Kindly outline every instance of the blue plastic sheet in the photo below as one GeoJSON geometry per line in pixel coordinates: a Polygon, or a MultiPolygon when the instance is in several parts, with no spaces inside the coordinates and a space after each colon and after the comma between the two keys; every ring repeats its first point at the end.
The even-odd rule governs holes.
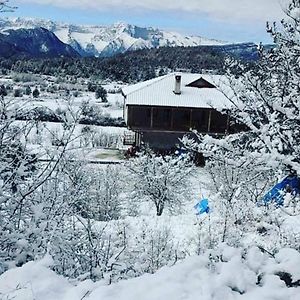
{"type": "Polygon", "coordinates": [[[300,194],[300,179],[296,176],[288,176],[282,181],[275,185],[263,198],[263,204],[265,205],[273,201],[274,202],[278,205],[283,205],[284,203],[284,196],[286,193],[290,193],[295,196],[300,194]]]}
{"type": "Polygon", "coordinates": [[[193,207],[197,210],[197,215],[199,215],[205,213],[209,213],[210,210],[209,205],[208,199],[203,199],[193,207]]]}

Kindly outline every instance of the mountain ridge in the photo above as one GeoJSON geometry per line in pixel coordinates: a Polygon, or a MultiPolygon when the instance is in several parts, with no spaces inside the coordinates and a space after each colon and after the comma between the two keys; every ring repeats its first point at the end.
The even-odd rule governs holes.
{"type": "Polygon", "coordinates": [[[192,36],[184,35],[174,32],[157,29],[150,27],[140,27],[122,22],[118,22],[111,25],[78,25],[41,19],[27,18],[0,18],[0,32],[4,33],[8,30],[41,28],[44,28],[52,32],[64,43],[69,45],[74,49],[82,56],[87,57],[91,56],[100,57],[107,57],[133,50],[147,49],[163,47],[172,47],[181,46],[185,47],[196,46],[208,46],[225,45],[229,43],[213,39],[209,39],[198,36],[192,36]]]}
{"type": "Polygon", "coordinates": [[[43,27],[29,29],[21,28],[13,30],[14,29],[8,29],[5,31],[0,33],[0,49],[1,47],[0,55],[4,57],[49,57],[57,57],[61,56],[68,57],[78,57],[79,55],[72,47],[60,41],[54,33],[44,28],[43,27]]]}

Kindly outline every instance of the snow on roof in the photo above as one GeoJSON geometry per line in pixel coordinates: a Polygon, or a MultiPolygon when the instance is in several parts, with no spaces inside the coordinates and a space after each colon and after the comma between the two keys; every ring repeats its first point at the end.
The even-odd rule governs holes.
{"type": "Polygon", "coordinates": [[[138,105],[157,106],[176,107],[203,108],[215,108],[219,110],[229,108],[232,106],[230,101],[226,97],[218,88],[205,88],[187,87],[187,85],[201,78],[218,87],[223,85],[226,80],[224,76],[219,75],[215,75],[183,73],[181,74],[181,94],[177,95],[173,92],[175,87],[175,76],[179,73],[174,73],[156,78],[123,88],[122,90],[123,94],[126,98],[125,105],[138,105]]]}

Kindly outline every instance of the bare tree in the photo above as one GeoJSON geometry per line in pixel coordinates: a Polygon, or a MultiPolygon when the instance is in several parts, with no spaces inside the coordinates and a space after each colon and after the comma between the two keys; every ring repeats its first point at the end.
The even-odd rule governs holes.
{"type": "Polygon", "coordinates": [[[17,8],[17,7],[9,5],[9,0],[3,0],[5,1],[0,1],[0,13],[11,12],[15,11],[17,8]]]}
{"type": "Polygon", "coordinates": [[[61,184],[57,178],[59,169],[65,162],[65,155],[74,137],[74,132],[79,115],[70,111],[64,122],[59,138],[62,142],[56,145],[46,146],[39,145],[38,151],[33,151],[30,141],[33,131],[37,125],[37,120],[17,121],[18,117],[27,114],[28,110],[13,99],[2,97],[0,101],[0,214],[0,269],[3,262],[2,270],[6,269],[8,260],[18,265],[35,258],[37,253],[42,253],[46,248],[46,241],[52,234],[52,230],[60,224],[67,208],[63,209],[64,203],[58,196],[61,184]],[[38,208],[40,207],[40,213],[36,214],[38,208]],[[20,247],[20,241],[25,242],[20,247]],[[45,231],[47,235],[41,233],[45,231]]]}
{"type": "Polygon", "coordinates": [[[147,150],[145,154],[141,154],[138,158],[134,159],[129,163],[128,168],[129,171],[133,177],[134,187],[134,192],[132,197],[138,201],[145,200],[153,203],[156,209],[157,216],[161,216],[165,208],[172,212],[178,210],[187,197],[189,188],[188,185],[188,180],[193,168],[188,158],[184,158],[169,156],[158,156],[149,150],[147,150]]]}

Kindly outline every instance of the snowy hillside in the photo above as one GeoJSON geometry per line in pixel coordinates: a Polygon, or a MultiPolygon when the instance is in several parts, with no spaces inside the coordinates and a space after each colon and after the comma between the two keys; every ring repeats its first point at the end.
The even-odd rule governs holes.
{"type": "Polygon", "coordinates": [[[30,28],[43,27],[55,33],[58,38],[63,42],[70,45],[83,56],[111,56],[115,54],[122,53],[131,50],[136,50],[148,48],[154,48],[168,46],[182,46],[186,47],[190,46],[209,45],[223,45],[227,43],[221,41],[195,36],[185,36],[181,34],[152,28],[144,28],[124,23],[117,23],[109,26],[83,25],[75,25],[64,23],[60,23],[47,20],[15,18],[16,19],[0,19],[0,31],[3,32],[9,29],[30,28]]]}

